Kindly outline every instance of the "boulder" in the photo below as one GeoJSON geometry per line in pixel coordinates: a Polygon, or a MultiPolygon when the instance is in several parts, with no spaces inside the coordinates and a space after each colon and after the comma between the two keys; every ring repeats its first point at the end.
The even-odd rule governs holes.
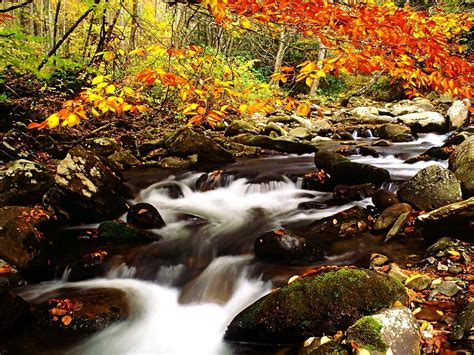
{"type": "Polygon", "coordinates": [[[397,135],[401,133],[411,133],[411,129],[408,126],[399,124],[384,124],[379,128],[379,132],[378,134],[380,138],[385,139],[390,139],[397,135]]]}
{"type": "Polygon", "coordinates": [[[415,133],[426,133],[428,132],[445,133],[447,130],[446,118],[437,112],[424,111],[422,112],[418,112],[397,116],[397,120],[406,125],[410,127],[411,131],[415,133]]]}
{"type": "Polygon", "coordinates": [[[40,332],[45,331],[47,336],[62,335],[66,335],[79,336],[92,333],[103,330],[114,323],[127,320],[129,313],[128,297],[126,293],[118,289],[108,288],[94,288],[81,290],[67,289],[55,291],[54,295],[48,300],[35,306],[33,312],[40,332]]]}
{"type": "Polygon", "coordinates": [[[320,119],[312,120],[312,129],[319,135],[327,133],[332,132],[334,129],[332,125],[328,120],[323,118],[318,118],[320,119]]]}
{"type": "Polygon", "coordinates": [[[450,171],[437,165],[433,165],[419,171],[415,176],[401,186],[398,192],[398,197],[403,201],[411,204],[421,210],[433,210],[448,204],[462,200],[461,185],[459,181],[454,174],[450,171]]]}
{"type": "Polygon", "coordinates": [[[139,203],[130,207],[126,217],[127,223],[134,225],[135,227],[147,229],[158,228],[164,227],[165,223],[162,218],[158,211],[153,205],[146,203],[139,203]]]}
{"type": "Polygon", "coordinates": [[[247,133],[252,134],[257,134],[259,133],[256,127],[250,122],[243,120],[233,120],[227,127],[225,131],[225,136],[229,137],[247,133]]]}
{"type": "Polygon", "coordinates": [[[462,100],[456,100],[447,111],[448,119],[448,126],[449,130],[456,130],[464,126],[469,124],[469,109],[471,105],[469,99],[462,100]]]}
{"type": "Polygon", "coordinates": [[[450,336],[451,340],[458,341],[468,336],[471,330],[474,326],[474,301],[471,301],[459,314],[456,318],[454,325],[453,330],[450,336]]]}
{"type": "Polygon", "coordinates": [[[393,307],[373,315],[367,316],[360,319],[347,330],[347,340],[358,349],[364,349],[374,353],[376,352],[385,353],[389,351],[393,354],[416,355],[420,354],[420,339],[419,328],[416,320],[410,310],[405,307],[393,307]]]}
{"type": "Polygon", "coordinates": [[[128,150],[122,150],[115,152],[109,156],[108,157],[112,162],[121,164],[128,167],[137,165],[140,161],[128,150]]]}
{"type": "Polygon", "coordinates": [[[65,159],[58,163],[55,179],[56,184],[59,188],[50,189],[44,198],[44,202],[52,207],[58,214],[70,219],[92,222],[115,217],[126,211],[126,205],[121,178],[118,173],[105,163],[98,157],[81,146],[76,146],[70,150],[65,159]]]}
{"type": "Polygon", "coordinates": [[[294,265],[310,264],[324,257],[324,253],[317,248],[309,244],[306,239],[286,230],[274,230],[260,235],[256,240],[254,246],[255,254],[258,259],[275,264],[294,265]]]}
{"type": "Polygon", "coordinates": [[[43,237],[42,233],[35,228],[46,221],[51,217],[43,211],[36,210],[28,208],[14,207],[4,207],[0,209],[0,258],[1,258],[14,265],[21,270],[45,267],[46,261],[41,254],[42,249],[46,246],[46,241],[43,237]]]}
{"type": "Polygon", "coordinates": [[[191,155],[198,154],[198,164],[222,164],[234,162],[234,158],[232,154],[210,138],[199,132],[188,127],[180,128],[165,141],[165,146],[170,154],[182,157],[186,157],[191,155]]]}
{"type": "Polygon", "coordinates": [[[423,112],[428,111],[434,111],[435,108],[431,102],[427,99],[416,99],[412,100],[403,100],[390,105],[387,105],[391,114],[395,116],[399,116],[407,114],[423,112]]]}
{"type": "Polygon", "coordinates": [[[468,199],[443,206],[427,213],[421,214],[418,218],[418,220],[425,231],[429,235],[455,235],[461,237],[470,235],[474,235],[474,224],[471,222],[474,221],[474,196],[468,199]]]}
{"type": "Polygon", "coordinates": [[[348,113],[352,116],[352,120],[362,123],[389,123],[393,121],[393,117],[388,116],[379,114],[379,109],[376,107],[372,107],[356,107],[348,113]]]}
{"type": "Polygon", "coordinates": [[[102,250],[97,250],[87,254],[83,254],[75,258],[73,262],[69,262],[67,266],[69,269],[68,277],[68,281],[72,282],[86,280],[95,278],[103,276],[106,272],[106,264],[109,260],[108,253],[102,250]]]}
{"type": "Polygon", "coordinates": [[[264,134],[267,135],[268,135],[272,132],[276,132],[279,136],[285,136],[289,133],[283,128],[283,125],[273,122],[269,122],[266,126],[264,130],[264,134]]]}
{"type": "Polygon", "coordinates": [[[165,140],[161,139],[154,139],[156,140],[152,140],[146,141],[139,145],[138,149],[141,155],[144,156],[153,151],[162,148],[164,148],[165,144],[165,140]]]}
{"type": "Polygon", "coordinates": [[[291,129],[288,134],[288,135],[302,140],[309,139],[309,140],[312,138],[313,134],[311,130],[311,129],[304,127],[296,127],[298,128],[291,129]]]}
{"type": "Polygon", "coordinates": [[[94,138],[86,140],[84,147],[89,150],[95,154],[99,156],[105,157],[109,156],[118,151],[119,151],[120,147],[119,143],[115,139],[111,138],[94,138]]]}
{"type": "Polygon", "coordinates": [[[392,142],[397,143],[402,143],[411,142],[415,140],[415,137],[410,133],[401,133],[394,135],[392,138],[392,142]]]}
{"type": "Polygon", "coordinates": [[[30,161],[21,159],[13,161],[4,166],[0,171],[0,207],[11,205],[25,205],[41,203],[44,194],[52,185],[54,181],[52,177],[44,166],[30,161]]]}
{"type": "Polygon", "coordinates": [[[198,163],[199,156],[196,154],[184,158],[172,156],[161,158],[158,164],[159,166],[163,168],[176,169],[191,169],[195,167],[198,163]]]}
{"type": "Polygon", "coordinates": [[[471,136],[465,140],[465,141],[455,148],[455,150],[452,154],[449,159],[449,168],[456,176],[460,180],[463,191],[466,197],[474,196],[474,136],[471,136]]]}
{"type": "Polygon", "coordinates": [[[333,165],[332,169],[331,180],[336,184],[351,185],[355,185],[368,183],[372,183],[378,186],[382,185],[382,183],[390,179],[390,175],[388,170],[367,164],[348,161],[341,161],[333,165]]]}
{"type": "Polygon", "coordinates": [[[232,137],[235,142],[250,146],[255,146],[267,149],[288,153],[299,154],[303,154],[316,152],[319,150],[311,144],[302,142],[297,142],[280,138],[271,138],[267,136],[259,135],[243,134],[238,136],[232,137]]]}
{"type": "Polygon", "coordinates": [[[143,243],[147,243],[159,240],[160,237],[151,233],[148,233],[137,228],[122,221],[105,221],[100,224],[98,228],[98,232],[99,240],[109,243],[115,244],[143,243]]]}
{"type": "Polygon", "coordinates": [[[375,206],[380,211],[382,211],[386,209],[391,206],[400,202],[398,198],[395,193],[387,191],[388,190],[383,189],[379,189],[374,193],[372,197],[372,201],[375,206]]]}
{"type": "Polygon", "coordinates": [[[411,212],[412,210],[411,206],[405,203],[399,203],[391,206],[384,210],[377,219],[373,227],[373,230],[378,231],[384,230],[390,228],[396,221],[401,215],[407,212],[411,212]]]}
{"type": "Polygon", "coordinates": [[[389,276],[371,271],[362,269],[341,268],[337,270],[332,270],[301,278],[261,298],[238,314],[229,325],[225,334],[224,338],[229,341],[264,343],[281,343],[298,342],[312,336],[321,336],[325,334],[334,334],[337,330],[345,329],[362,317],[391,306],[398,301],[406,304],[407,298],[403,285],[389,276]]]}
{"type": "Polygon", "coordinates": [[[319,152],[315,154],[314,158],[314,162],[316,166],[319,170],[323,170],[328,173],[332,175],[333,168],[336,163],[341,162],[349,162],[350,160],[341,154],[334,152],[319,152]]]}
{"type": "Polygon", "coordinates": [[[24,327],[24,322],[27,321],[31,314],[30,308],[27,302],[20,297],[12,293],[7,290],[2,290],[0,287],[0,337],[6,334],[10,334],[19,330],[24,327]]]}

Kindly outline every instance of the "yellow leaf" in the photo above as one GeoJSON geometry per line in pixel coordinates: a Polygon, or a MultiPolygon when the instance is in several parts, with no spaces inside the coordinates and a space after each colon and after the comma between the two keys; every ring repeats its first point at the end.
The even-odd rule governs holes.
{"type": "Polygon", "coordinates": [[[132,105],[128,104],[127,104],[123,107],[122,111],[126,112],[124,111],[129,111],[132,107],[132,105]]]}
{"type": "Polygon", "coordinates": [[[58,114],[55,113],[53,114],[47,118],[48,126],[49,128],[53,128],[57,126],[59,123],[59,121],[60,119],[58,114]]]}
{"type": "Polygon", "coordinates": [[[113,52],[107,51],[109,52],[105,52],[103,56],[105,61],[111,61],[115,59],[115,54],[113,52]]]}
{"type": "Polygon", "coordinates": [[[92,108],[91,111],[93,115],[93,116],[98,117],[101,115],[99,113],[96,109],[92,108]]]}
{"type": "Polygon", "coordinates": [[[92,80],[92,85],[96,85],[104,81],[104,76],[102,75],[100,75],[96,77],[92,80]]]}
{"type": "Polygon", "coordinates": [[[105,93],[112,94],[115,92],[116,87],[112,84],[111,84],[107,86],[105,90],[107,92],[105,93]]]}
{"type": "Polygon", "coordinates": [[[305,81],[306,85],[309,87],[311,87],[313,83],[314,80],[310,77],[307,77],[305,81]]]}
{"type": "Polygon", "coordinates": [[[252,28],[252,24],[250,22],[247,18],[244,18],[241,22],[242,27],[246,29],[250,29],[252,28]]]}
{"type": "Polygon", "coordinates": [[[326,77],[326,75],[324,71],[322,70],[318,70],[317,73],[318,76],[321,77],[326,77]]]}

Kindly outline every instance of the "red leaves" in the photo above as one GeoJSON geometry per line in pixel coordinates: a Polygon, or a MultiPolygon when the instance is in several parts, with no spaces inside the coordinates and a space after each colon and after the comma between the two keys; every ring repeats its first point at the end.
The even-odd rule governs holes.
{"type": "Polygon", "coordinates": [[[80,311],[84,305],[80,302],[74,302],[69,299],[50,299],[49,302],[50,304],[54,304],[54,307],[49,310],[49,313],[52,317],[52,321],[57,321],[60,319],[64,326],[68,326],[72,322],[74,313],[80,311]]]}

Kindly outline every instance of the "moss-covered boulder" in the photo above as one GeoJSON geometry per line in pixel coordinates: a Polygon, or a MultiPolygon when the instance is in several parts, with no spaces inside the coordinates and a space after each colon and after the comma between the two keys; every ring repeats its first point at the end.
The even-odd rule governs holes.
{"type": "Polygon", "coordinates": [[[432,210],[451,203],[457,202],[462,200],[461,184],[454,174],[450,171],[438,165],[433,165],[419,171],[415,176],[401,186],[398,192],[398,197],[403,201],[411,204],[421,210],[432,210]]]}
{"type": "Polygon", "coordinates": [[[323,170],[328,173],[332,175],[333,168],[336,163],[341,162],[346,162],[350,161],[350,160],[341,154],[334,152],[319,152],[315,154],[314,158],[314,162],[316,166],[319,170],[323,170]]]}
{"type": "Polygon", "coordinates": [[[396,135],[402,133],[411,133],[411,129],[408,126],[400,124],[383,124],[379,129],[379,137],[383,139],[390,139],[394,137],[396,135]]]}
{"type": "Polygon", "coordinates": [[[449,159],[449,168],[456,176],[460,180],[463,191],[466,197],[474,196],[474,136],[471,136],[458,146],[456,148],[454,152],[449,159]]]}
{"type": "Polygon", "coordinates": [[[346,329],[357,320],[364,316],[372,314],[384,308],[392,306],[396,301],[407,302],[407,296],[402,284],[386,275],[363,269],[358,269],[340,268],[342,269],[328,271],[299,279],[263,297],[245,309],[236,316],[229,325],[225,334],[225,340],[232,341],[266,343],[288,343],[301,341],[309,337],[336,333],[337,330],[346,329]]]}
{"type": "Polygon", "coordinates": [[[234,162],[234,157],[230,152],[210,138],[209,138],[202,133],[187,127],[178,130],[167,139],[166,139],[164,144],[170,154],[182,157],[187,157],[191,155],[197,154],[198,158],[197,159],[199,164],[220,164],[234,162]]]}
{"type": "Polygon", "coordinates": [[[384,353],[390,350],[394,354],[415,355],[420,354],[420,338],[418,325],[416,320],[409,309],[405,307],[395,307],[383,311],[377,314],[364,317],[359,320],[347,330],[347,340],[359,349],[364,349],[374,353],[384,353]]]}
{"type": "Polygon", "coordinates": [[[243,120],[233,120],[227,127],[225,131],[225,136],[229,136],[229,137],[247,133],[252,134],[257,134],[259,133],[256,127],[250,122],[243,120]]]}
{"type": "Polygon", "coordinates": [[[255,146],[263,148],[287,153],[300,154],[312,153],[317,151],[318,149],[311,144],[302,142],[293,141],[285,139],[279,138],[273,138],[262,135],[242,134],[237,136],[233,137],[233,140],[238,143],[250,146],[255,146]]]}
{"type": "Polygon", "coordinates": [[[53,183],[53,178],[44,166],[24,159],[20,159],[11,162],[4,166],[0,171],[0,207],[11,205],[25,205],[41,203],[44,194],[53,183]]]}
{"type": "Polygon", "coordinates": [[[456,318],[452,333],[450,337],[452,341],[458,341],[468,336],[471,330],[474,326],[474,301],[471,301],[459,314],[456,318]]]}
{"type": "Polygon", "coordinates": [[[376,167],[369,164],[360,163],[349,161],[341,161],[333,165],[332,170],[332,175],[331,177],[335,184],[354,185],[368,183],[372,183],[378,186],[382,185],[382,183],[390,179],[390,173],[385,169],[376,167]]]}

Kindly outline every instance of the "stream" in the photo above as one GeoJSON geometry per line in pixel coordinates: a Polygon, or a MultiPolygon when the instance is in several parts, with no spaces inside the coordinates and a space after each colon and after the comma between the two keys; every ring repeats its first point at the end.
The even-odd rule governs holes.
{"type": "MultiPolygon", "coordinates": [[[[315,170],[312,154],[245,159],[221,168],[220,173],[208,173],[203,189],[196,190],[196,182],[203,181],[202,172],[172,171],[161,169],[133,169],[125,174],[126,183],[136,196],[131,203],[146,202],[156,206],[166,223],[165,227],[153,231],[163,238],[152,244],[135,246],[119,253],[104,278],[69,283],[67,267],[56,280],[28,286],[15,291],[31,303],[58,288],[71,287],[82,289],[101,287],[119,288],[126,292],[130,301],[131,316],[128,321],[116,324],[70,348],[59,349],[59,353],[86,354],[197,354],[201,355],[263,353],[252,348],[224,343],[222,338],[228,324],[236,314],[276,286],[282,285],[293,275],[303,272],[311,267],[272,265],[256,260],[253,255],[253,244],[259,234],[278,228],[301,228],[314,221],[356,205],[365,206],[371,204],[370,199],[341,204],[331,204],[332,193],[302,190],[300,176],[315,170]],[[298,209],[299,204],[309,201],[319,202],[321,209],[298,209]]],[[[347,239],[324,245],[325,259],[314,265],[355,265],[366,266],[370,253],[379,252],[398,262],[414,261],[426,248],[424,240],[395,240],[383,245],[381,239],[368,236],[347,239]]],[[[369,164],[389,170],[393,181],[383,186],[392,191],[397,190],[397,183],[413,176],[422,168],[434,164],[446,166],[447,162],[429,161],[405,164],[404,160],[418,155],[430,147],[442,145],[448,136],[427,134],[410,143],[396,143],[388,147],[373,147],[382,155],[377,158],[369,156],[350,156],[352,160],[369,164]]],[[[76,226],[74,232],[97,226],[76,226]]],[[[375,138],[355,138],[360,142],[375,138]]]]}

